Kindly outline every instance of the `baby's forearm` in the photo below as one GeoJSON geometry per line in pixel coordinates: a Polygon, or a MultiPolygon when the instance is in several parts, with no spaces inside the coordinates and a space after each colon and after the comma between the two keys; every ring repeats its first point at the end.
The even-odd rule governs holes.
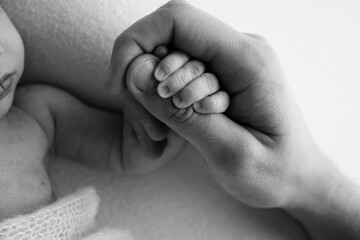
{"type": "Polygon", "coordinates": [[[309,178],[309,181],[303,186],[304,196],[297,205],[287,209],[294,217],[302,223],[311,239],[317,240],[328,239],[360,239],[360,187],[345,176],[334,166],[330,163],[326,157],[320,154],[321,161],[318,161],[321,168],[317,168],[309,178]]]}

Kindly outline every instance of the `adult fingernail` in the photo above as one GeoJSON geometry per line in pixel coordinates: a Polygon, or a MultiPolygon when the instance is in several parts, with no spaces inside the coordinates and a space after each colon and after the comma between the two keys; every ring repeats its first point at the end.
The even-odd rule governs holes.
{"type": "Polygon", "coordinates": [[[166,98],[170,92],[170,88],[168,86],[164,86],[160,88],[158,92],[158,93],[162,98],[166,98]]]}
{"type": "Polygon", "coordinates": [[[164,79],[166,75],[166,71],[164,69],[160,68],[156,68],[155,73],[155,78],[159,81],[160,81],[164,79]]]}
{"type": "Polygon", "coordinates": [[[152,89],[153,89],[157,82],[156,81],[153,76],[153,71],[155,67],[155,62],[153,61],[147,60],[140,64],[137,68],[134,73],[134,85],[141,91],[148,91],[152,89]]]}

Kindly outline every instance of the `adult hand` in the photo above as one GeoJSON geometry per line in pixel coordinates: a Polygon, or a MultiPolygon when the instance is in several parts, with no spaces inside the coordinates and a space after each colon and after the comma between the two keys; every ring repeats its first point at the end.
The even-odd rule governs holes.
{"type": "Polygon", "coordinates": [[[312,140],[308,134],[302,119],[285,82],[285,78],[276,55],[261,37],[239,33],[216,19],[181,1],[173,1],[162,7],[152,14],[140,20],[124,32],[117,38],[113,51],[111,66],[111,88],[120,91],[125,89],[120,79],[125,79],[125,73],[128,72],[128,88],[137,100],[151,113],[190,142],[201,152],[212,171],[222,186],[238,199],[252,206],[269,207],[284,205],[289,199],[295,184],[294,177],[298,175],[304,162],[313,151],[312,140]],[[159,60],[150,54],[141,56],[130,65],[135,58],[144,53],[151,53],[158,45],[168,45],[185,52],[206,63],[212,72],[216,74],[223,87],[231,96],[231,103],[226,115],[217,114],[201,115],[193,111],[192,107],[187,108],[185,113],[175,107],[170,99],[162,99],[157,95],[155,90],[157,83],[153,76],[153,71],[159,60]]]}
{"type": "Polygon", "coordinates": [[[168,127],[158,120],[139,103],[130,92],[127,92],[121,96],[123,101],[123,110],[122,151],[122,161],[123,167],[126,172],[130,172],[140,174],[155,170],[174,158],[186,145],[186,141],[173,131],[169,131],[168,127]]]}
{"type": "Polygon", "coordinates": [[[344,197],[339,198],[335,192],[349,193],[350,185],[335,169],[319,151],[307,129],[297,105],[285,81],[285,77],[276,54],[263,38],[255,35],[239,33],[223,23],[182,1],[172,1],[136,23],[118,37],[114,46],[111,65],[111,87],[119,92],[125,91],[124,80],[126,76],[127,87],[136,99],[150,112],[169,127],[185,138],[199,150],[218,182],[232,195],[239,200],[252,206],[261,207],[283,207],[304,224],[312,237],[321,239],[325,237],[354,236],[359,211],[351,212],[357,204],[355,200],[350,203],[344,197]],[[202,115],[197,113],[190,107],[184,110],[180,110],[174,106],[171,99],[163,99],[156,93],[157,79],[161,78],[161,72],[157,64],[161,60],[150,54],[158,45],[167,45],[184,52],[206,63],[212,72],[216,74],[223,87],[231,96],[230,106],[226,114],[216,114],[202,115]],[[345,211],[344,204],[353,206],[345,211]]]}

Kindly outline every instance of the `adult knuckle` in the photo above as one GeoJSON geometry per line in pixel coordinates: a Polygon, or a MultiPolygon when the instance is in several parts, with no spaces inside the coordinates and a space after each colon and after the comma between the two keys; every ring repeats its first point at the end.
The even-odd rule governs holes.
{"type": "Polygon", "coordinates": [[[170,1],[163,6],[166,8],[175,8],[182,7],[188,5],[188,3],[184,0],[172,0],[170,1]]]}
{"type": "Polygon", "coordinates": [[[266,43],[262,43],[261,48],[262,46],[262,51],[265,58],[270,60],[274,60],[278,58],[277,55],[277,54],[273,48],[268,44],[266,43]]]}
{"type": "Polygon", "coordinates": [[[262,60],[269,61],[274,60],[272,59],[277,58],[277,55],[275,51],[268,42],[262,41],[258,41],[253,43],[254,45],[254,49],[257,53],[259,57],[260,56],[262,60]]]}
{"type": "Polygon", "coordinates": [[[253,72],[257,74],[260,74],[264,72],[272,72],[275,68],[279,67],[275,64],[278,63],[278,58],[276,53],[272,47],[266,43],[261,42],[256,40],[249,40],[247,46],[247,50],[249,54],[250,58],[252,58],[254,64],[253,67],[253,72]]]}
{"type": "Polygon", "coordinates": [[[182,19],[190,12],[188,11],[195,7],[193,7],[193,6],[184,0],[174,0],[170,1],[161,7],[157,10],[157,13],[163,14],[165,18],[162,19],[182,19]]]}
{"type": "Polygon", "coordinates": [[[265,44],[269,44],[269,42],[267,38],[261,35],[257,34],[252,34],[253,37],[259,41],[265,44]]]}

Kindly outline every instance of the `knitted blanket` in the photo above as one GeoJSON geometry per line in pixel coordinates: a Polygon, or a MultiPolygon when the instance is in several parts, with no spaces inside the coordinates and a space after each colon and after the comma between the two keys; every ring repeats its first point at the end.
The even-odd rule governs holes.
{"type": "Polygon", "coordinates": [[[62,198],[50,205],[40,209],[29,215],[22,215],[0,222],[0,240],[75,240],[79,239],[86,240],[129,240],[133,239],[128,231],[123,231],[116,229],[105,229],[91,234],[91,228],[94,224],[94,220],[99,206],[99,198],[94,188],[89,187],[84,189],[79,190],[69,196],[62,198]]]}

